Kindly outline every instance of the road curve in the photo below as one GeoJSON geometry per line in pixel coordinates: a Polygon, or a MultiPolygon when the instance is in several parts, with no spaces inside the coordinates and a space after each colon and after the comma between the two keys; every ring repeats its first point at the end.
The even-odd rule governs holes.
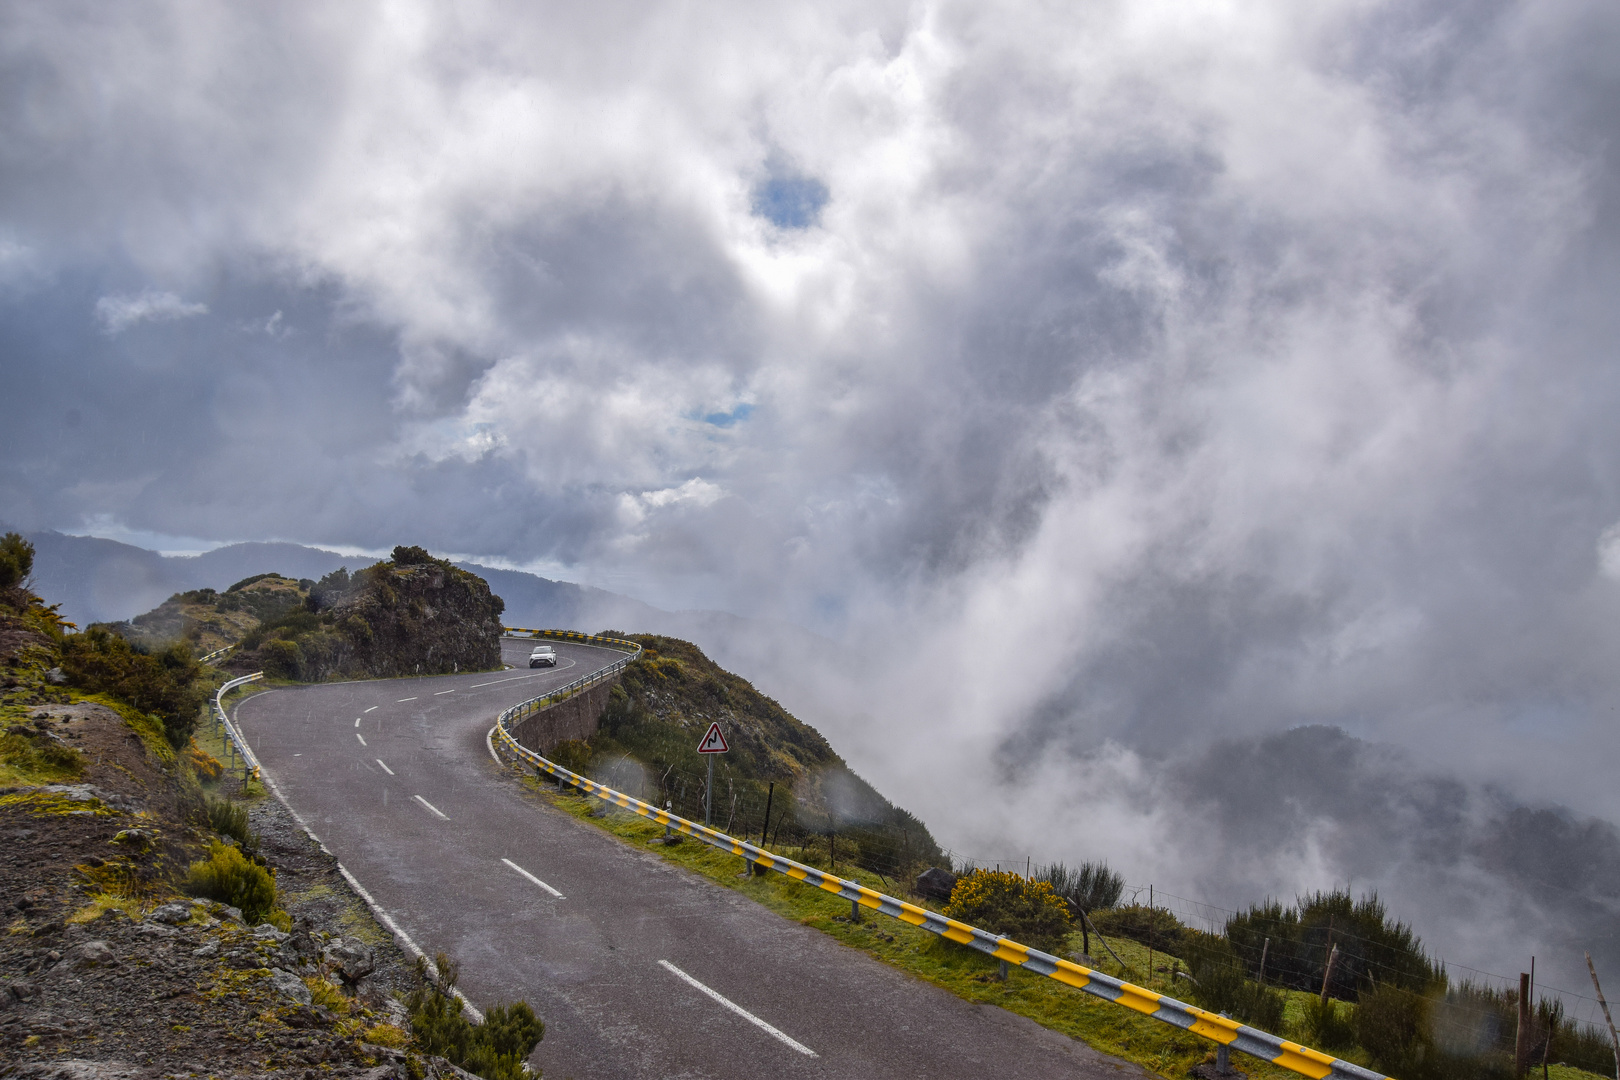
{"type": "MultiPolygon", "coordinates": [[[[1142,1070],[1005,1011],[970,1003],[885,965],[531,798],[490,757],[484,738],[499,711],[607,665],[622,653],[558,642],[559,668],[280,688],[245,699],[234,713],[284,797],[382,907],[427,953],[445,952],[461,962],[462,987],[474,1003],[527,998],[548,1027],[532,1061],[553,1078],[907,1077],[1090,1078],[1147,1076],[1142,1070]]],[[[502,644],[507,664],[523,665],[531,644],[509,639],[502,644]]]]}

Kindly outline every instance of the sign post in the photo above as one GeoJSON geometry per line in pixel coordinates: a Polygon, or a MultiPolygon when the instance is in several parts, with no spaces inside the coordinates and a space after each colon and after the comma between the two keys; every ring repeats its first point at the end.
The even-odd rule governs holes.
{"type": "Polygon", "coordinates": [[[729,748],[718,722],[712,722],[697,749],[697,753],[708,755],[708,776],[705,792],[705,827],[712,827],[712,801],[714,777],[714,755],[728,752],[729,748]]]}

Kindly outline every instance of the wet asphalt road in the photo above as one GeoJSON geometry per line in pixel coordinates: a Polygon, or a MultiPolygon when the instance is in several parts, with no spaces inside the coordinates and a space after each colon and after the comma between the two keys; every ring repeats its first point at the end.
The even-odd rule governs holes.
{"type": "Polygon", "coordinates": [[[903,974],[531,798],[491,758],[484,739],[498,712],[613,662],[621,653],[557,642],[558,669],[527,669],[528,641],[505,641],[506,672],[276,689],[244,700],[235,715],[281,792],[332,852],[426,953],[445,952],[461,963],[463,989],[475,1004],[527,998],[548,1027],[532,1061],[554,1080],[612,1077],[1060,1078],[1145,1076],[1142,1071],[1002,1010],[971,1004],[903,974]],[[758,1024],[711,997],[680,972],[755,1017],[758,1024]]]}

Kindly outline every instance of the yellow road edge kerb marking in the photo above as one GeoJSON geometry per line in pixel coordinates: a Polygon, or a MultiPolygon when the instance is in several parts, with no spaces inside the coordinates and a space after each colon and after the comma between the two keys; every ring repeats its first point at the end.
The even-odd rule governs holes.
{"type": "Polygon", "coordinates": [[[782,856],[681,817],[579,775],[522,746],[506,727],[509,721],[555,703],[621,671],[641,656],[641,646],[626,640],[567,631],[507,627],[503,629],[629,650],[631,654],[610,666],[545,695],[502,711],[494,728],[502,745],[522,760],[580,790],[796,880],[845,897],[861,905],[1041,975],[1316,1080],[1392,1080],[1376,1072],[1062,958],[1053,956],[782,856]]]}

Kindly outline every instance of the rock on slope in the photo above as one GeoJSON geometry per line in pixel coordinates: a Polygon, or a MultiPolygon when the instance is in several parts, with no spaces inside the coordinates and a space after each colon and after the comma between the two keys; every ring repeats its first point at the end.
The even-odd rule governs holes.
{"type": "Polygon", "coordinates": [[[244,672],[262,670],[273,676],[312,681],[334,677],[386,677],[496,668],[500,663],[501,615],[505,606],[484,580],[416,547],[395,547],[392,559],[349,574],[342,568],[316,582],[303,603],[246,635],[241,653],[231,658],[230,669],[244,672]]]}
{"type": "Polygon", "coordinates": [[[0,898],[8,931],[0,938],[0,1057],[5,1077],[299,1076],[319,1064],[323,1075],[405,1076],[403,1042],[404,1015],[395,994],[411,985],[412,968],[342,880],[334,861],[295,826],[281,805],[262,799],[249,816],[262,837],[260,852],[277,871],[278,895],[295,922],[289,935],[267,924],[249,928],[235,909],[174,896],[170,883],[205,837],[177,813],[172,763],[162,761],[111,708],[87,703],[42,707],[37,721],[79,749],[87,763],[77,783],[15,786],[0,791],[0,898]]]}
{"type": "Polygon", "coordinates": [[[402,1029],[405,1018],[397,994],[414,984],[414,969],[347,886],[333,858],[296,825],[281,804],[261,797],[250,806],[248,827],[259,835],[258,854],[275,874],[276,902],[290,917],[288,934],[268,924],[250,928],[236,909],[178,896],[176,886],[189,864],[217,840],[201,823],[201,792],[191,763],[213,761],[197,750],[176,755],[154,720],[110,698],[89,700],[51,678],[61,656],[53,613],[27,590],[0,587],[0,926],[0,1077],[144,1080],[187,1074],[223,1078],[347,1076],[386,1080],[457,1075],[449,1064],[415,1052],[402,1029]]]}

